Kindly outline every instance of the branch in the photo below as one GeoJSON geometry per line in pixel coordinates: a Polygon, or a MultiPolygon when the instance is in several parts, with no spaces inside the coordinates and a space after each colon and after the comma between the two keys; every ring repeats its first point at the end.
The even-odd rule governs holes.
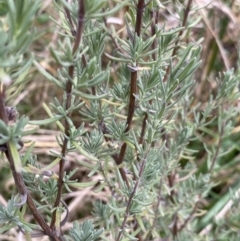
{"type": "MultiPolygon", "coordinates": [[[[110,138],[106,137],[105,134],[109,133],[108,132],[105,124],[103,121],[100,123],[100,127],[101,129],[103,134],[104,134],[104,138],[107,143],[111,142],[110,138]]],[[[123,167],[119,167],[119,171],[122,178],[125,182],[128,187],[130,187],[129,184],[126,174],[123,167]]],[[[115,154],[111,155],[111,156],[117,165],[118,165],[118,156],[115,154]]]]}
{"type": "MultiPolygon", "coordinates": [[[[65,161],[65,159],[67,152],[67,147],[69,132],[70,126],[66,119],[65,122],[65,135],[66,137],[64,139],[61,154],[62,152],[62,158],[60,161],[59,166],[59,170],[58,189],[57,196],[54,204],[54,208],[58,207],[60,205],[62,193],[63,183],[65,161]]],[[[82,37],[82,36],[84,21],[85,10],[84,5],[84,0],[79,0],[78,20],[78,24],[77,29],[75,41],[73,47],[72,54],[74,55],[76,52],[80,44],[82,37]]],[[[69,109],[71,105],[72,95],[72,83],[70,79],[73,79],[75,66],[73,65],[69,66],[68,73],[70,77],[66,84],[66,93],[67,97],[66,102],[66,109],[69,109]]],[[[56,220],[56,208],[53,214],[50,227],[54,229],[55,224],[56,220]]],[[[71,117],[71,113],[69,113],[67,117],[71,117]]]]}
{"type": "MultiPolygon", "coordinates": [[[[7,142],[6,147],[5,154],[10,166],[14,180],[16,186],[21,197],[21,203],[15,204],[17,206],[23,205],[26,202],[28,206],[31,211],[34,218],[38,224],[39,224],[43,231],[42,233],[49,236],[51,240],[52,241],[60,241],[62,240],[58,237],[57,237],[55,233],[53,233],[51,229],[41,215],[37,209],[30,194],[28,192],[24,182],[23,177],[21,172],[17,172],[15,168],[14,163],[13,157],[9,147],[9,144],[7,142]]],[[[7,124],[9,120],[8,117],[7,108],[5,105],[5,90],[3,89],[0,93],[0,118],[7,124]]]]}
{"type": "MultiPolygon", "coordinates": [[[[137,92],[137,70],[136,66],[133,66],[133,68],[131,68],[130,90],[130,98],[128,108],[128,112],[126,124],[126,128],[125,132],[128,132],[131,128],[132,119],[134,114],[135,108],[135,96],[137,92]]],[[[137,14],[135,28],[135,33],[138,35],[136,36],[140,36],[141,30],[143,13],[145,8],[144,0],[139,0],[137,6],[137,14]]],[[[117,165],[118,165],[122,164],[125,154],[127,146],[127,144],[125,143],[123,143],[117,161],[116,160],[117,165]]],[[[135,40],[136,39],[132,40],[135,41],[135,40]]]]}
{"type": "Polygon", "coordinates": [[[157,202],[156,207],[154,213],[155,214],[153,222],[149,231],[145,239],[143,240],[145,241],[149,240],[149,236],[151,235],[151,231],[155,229],[153,228],[155,228],[158,216],[160,203],[161,201],[162,193],[161,195],[163,182],[163,177],[161,177],[159,185],[158,195],[157,198],[157,202]]]}
{"type": "MultiPolygon", "coordinates": [[[[151,36],[154,36],[156,33],[156,26],[158,22],[158,16],[159,18],[158,10],[154,15],[153,9],[151,12],[152,23],[151,24],[151,36]]],[[[140,145],[143,144],[144,137],[146,128],[146,123],[148,118],[148,114],[146,113],[145,112],[142,124],[141,132],[139,142],[140,145]]],[[[152,50],[156,49],[156,40],[155,38],[152,44],[152,50]]],[[[153,60],[156,60],[156,52],[153,52],[152,57],[153,60]]],[[[149,102],[151,105],[152,101],[152,100],[150,100],[149,102]]]]}
{"type": "MultiPolygon", "coordinates": [[[[71,32],[73,36],[76,36],[76,30],[74,28],[73,23],[70,12],[65,6],[64,8],[66,15],[67,18],[71,27],[71,32]]],[[[65,1],[68,2],[68,0],[65,1]]]]}
{"type": "Polygon", "coordinates": [[[125,213],[125,216],[122,224],[117,238],[116,241],[119,241],[121,237],[125,227],[127,220],[128,217],[130,212],[130,208],[131,206],[132,200],[137,190],[139,183],[140,180],[142,176],[145,166],[146,161],[146,157],[145,157],[141,165],[139,172],[139,177],[135,184],[132,192],[130,196],[128,201],[127,206],[125,213]]]}
{"type": "MultiPolygon", "coordinates": [[[[129,102],[127,119],[126,124],[126,128],[125,132],[127,132],[130,130],[133,117],[135,109],[135,97],[137,93],[137,65],[132,68],[131,67],[130,92],[130,98],[129,102]]],[[[145,6],[144,0],[139,0],[137,6],[137,14],[135,28],[135,35],[136,33],[139,38],[141,31],[143,14],[145,9],[146,4],[145,6]]],[[[139,179],[138,180],[135,185],[134,189],[128,201],[128,205],[126,210],[126,214],[123,222],[122,225],[121,231],[120,231],[118,236],[117,241],[119,241],[124,227],[126,223],[132,199],[136,191],[138,185],[139,179]]],[[[119,166],[123,161],[125,154],[127,146],[128,145],[124,142],[122,146],[117,160],[116,161],[116,162],[119,166]]],[[[125,178],[126,175],[124,170],[120,169],[121,176],[125,178]]],[[[140,173],[142,172],[145,165],[145,161],[143,161],[140,171],[140,173]]],[[[142,240],[141,236],[137,234],[138,240],[142,240]]],[[[134,228],[135,229],[139,228],[138,227],[138,223],[137,222],[134,228]]],[[[135,43],[135,38],[134,36],[133,43],[134,45],[135,43]]],[[[128,182],[126,182],[128,186],[129,188],[128,182]]]]}
{"type": "Polygon", "coordinates": [[[178,228],[178,232],[181,232],[186,226],[190,221],[194,215],[198,207],[199,203],[199,201],[197,201],[194,206],[194,207],[191,212],[187,219],[186,219],[182,225],[178,228]]]}

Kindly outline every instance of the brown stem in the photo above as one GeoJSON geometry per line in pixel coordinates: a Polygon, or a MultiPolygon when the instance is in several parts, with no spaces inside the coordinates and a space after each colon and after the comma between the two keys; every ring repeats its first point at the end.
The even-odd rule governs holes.
{"type": "Polygon", "coordinates": [[[173,171],[172,173],[170,173],[167,177],[170,189],[171,189],[170,193],[169,198],[170,199],[172,203],[176,203],[175,202],[174,198],[175,192],[173,189],[175,181],[175,175],[173,171]]]}
{"type": "MultiPolygon", "coordinates": [[[[60,205],[62,193],[63,183],[65,161],[65,159],[67,152],[67,147],[69,132],[69,128],[70,128],[69,124],[65,119],[65,135],[66,137],[64,139],[61,154],[62,152],[62,159],[60,160],[59,167],[58,189],[57,196],[54,204],[54,208],[58,207],[60,205]]],[[[76,52],[80,44],[82,36],[84,21],[85,8],[84,7],[84,0],[79,0],[78,20],[78,24],[77,29],[75,41],[73,47],[72,54],[74,55],[76,52]]],[[[66,84],[66,110],[70,108],[71,104],[72,94],[72,84],[71,80],[68,80],[66,84]]],[[[55,225],[56,219],[56,208],[53,214],[50,226],[53,230],[55,225]]],[[[74,70],[75,66],[71,65],[68,70],[68,74],[72,80],[74,76],[74,70]]],[[[69,112],[68,117],[72,116],[69,112]]]]}
{"type": "Polygon", "coordinates": [[[162,194],[161,196],[163,181],[163,177],[161,177],[159,187],[157,201],[156,207],[154,213],[155,214],[153,222],[151,228],[148,233],[145,239],[143,240],[146,241],[148,240],[150,235],[151,235],[151,232],[155,227],[157,220],[159,212],[158,210],[160,205],[161,199],[162,194]]]}
{"type": "MultiPolygon", "coordinates": [[[[152,20],[151,27],[151,36],[154,36],[156,33],[156,26],[158,22],[159,12],[157,11],[158,12],[154,12],[152,9],[151,11],[151,16],[152,20]]],[[[152,50],[156,49],[156,40],[155,38],[152,44],[152,50]]],[[[156,60],[157,56],[156,57],[156,52],[153,52],[152,56],[153,60],[156,60]]]]}
{"type": "MultiPolygon", "coordinates": [[[[155,30],[156,25],[158,22],[158,10],[154,15],[153,9],[151,12],[152,23],[151,26],[151,36],[154,36],[156,33],[156,28],[155,30]]],[[[146,123],[148,118],[148,114],[146,113],[145,112],[142,124],[141,134],[140,135],[139,144],[143,144],[144,137],[146,129],[146,123]]],[[[156,47],[156,39],[155,39],[152,44],[152,49],[153,51],[156,47]]],[[[155,51],[152,55],[153,60],[156,60],[156,53],[155,51]]],[[[150,99],[149,103],[151,104],[152,102],[150,99]]]]}
{"type": "MultiPolygon", "coordinates": [[[[130,130],[135,108],[135,97],[137,90],[137,70],[135,69],[135,65],[132,69],[130,83],[130,98],[128,108],[128,112],[126,124],[126,128],[125,132],[127,132],[130,130]]],[[[135,29],[135,33],[139,36],[140,36],[142,21],[142,17],[144,10],[145,6],[144,4],[144,0],[139,0],[137,6],[137,15],[135,29]]],[[[122,164],[125,154],[127,147],[126,143],[123,143],[122,148],[121,146],[120,152],[118,157],[114,159],[117,165],[118,165],[122,164]]],[[[129,188],[129,184],[127,179],[126,174],[123,168],[119,169],[121,175],[123,179],[126,183],[129,188]]]]}
{"type": "Polygon", "coordinates": [[[119,241],[121,237],[125,227],[127,220],[128,217],[130,213],[130,209],[132,201],[133,198],[137,190],[139,183],[140,180],[142,176],[145,166],[146,158],[144,158],[144,160],[142,162],[139,172],[139,177],[134,186],[132,193],[131,193],[129,198],[128,201],[125,213],[124,219],[122,224],[118,235],[116,241],[119,241]]]}
{"type": "MultiPolygon", "coordinates": [[[[128,113],[126,125],[127,126],[125,132],[127,132],[130,130],[131,126],[132,119],[134,114],[135,104],[135,96],[137,88],[137,71],[133,71],[135,72],[131,72],[131,79],[130,94],[130,98],[128,110],[128,113]]],[[[120,165],[123,161],[125,154],[127,146],[124,142],[120,150],[119,156],[117,160],[117,165],[120,165]]]]}
{"type": "MultiPolygon", "coordinates": [[[[70,12],[65,6],[64,8],[66,15],[67,18],[71,27],[71,32],[73,36],[76,36],[76,31],[75,31],[73,23],[70,12]]],[[[68,2],[68,0],[65,1],[68,2]]]]}
{"type": "Polygon", "coordinates": [[[5,107],[5,90],[0,90],[0,119],[7,124],[8,123],[8,119],[7,114],[5,107]]]}
{"type": "MultiPolygon", "coordinates": [[[[191,4],[192,4],[192,0],[189,0],[185,10],[183,21],[182,23],[182,27],[185,27],[186,25],[186,24],[190,10],[191,4]]],[[[176,42],[175,41],[175,46],[172,53],[172,57],[174,57],[178,49],[178,44],[183,33],[183,30],[180,30],[178,34],[176,42]]],[[[170,69],[170,65],[168,65],[165,76],[164,77],[164,81],[168,81],[167,80],[169,73],[170,69]]]]}
{"type": "Polygon", "coordinates": [[[28,192],[26,187],[21,173],[16,172],[14,164],[13,158],[10,151],[8,151],[9,149],[5,152],[5,154],[10,164],[10,166],[13,176],[16,186],[18,190],[21,195],[27,195],[27,204],[30,209],[32,213],[34,218],[44,231],[45,234],[49,236],[52,236],[52,232],[50,228],[41,215],[38,211],[35,205],[31,196],[28,192]]]}
{"type": "Polygon", "coordinates": [[[145,9],[145,5],[144,0],[139,0],[137,6],[137,14],[135,28],[135,33],[138,35],[136,36],[140,36],[142,23],[143,13],[145,9]]]}
{"type": "MultiPolygon", "coordinates": [[[[137,92],[137,69],[135,65],[131,70],[130,89],[130,98],[129,102],[127,119],[126,124],[126,128],[125,132],[127,132],[130,130],[133,117],[135,109],[135,96],[137,92]]],[[[143,13],[145,9],[145,5],[144,0],[139,0],[137,6],[137,14],[135,28],[135,32],[139,38],[141,32],[143,13]]],[[[123,222],[122,225],[121,231],[120,231],[118,236],[117,241],[119,241],[122,234],[123,229],[126,223],[128,214],[130,209],[130,205],[132,201],[132,199],[136,191],[138,185],[139,179],[138,180],[130,197],[129,196],[128,205],[126,210],[126,214],[123,222]]],[[[124,158],[127,147],[127,143],[123,143],[122,147],[121,148],[117,162],[118,165],[122,163],[124,158]]],[[[121,170],[120,168],[120,171],[121,175],[126,175],[124,170],[123,169],[121,170]],[[121,173],[122,170],[123,173],[121,173]]],[[[145,167],[145,162],[144,160],[140,170],[141,173],[143,170],[143,163],[145,167]]],[[[139,241],[143,240],[142,239],[139,233],[137,236],[139,241]]],[[[138,222],[134,227],[134,229],[138,229],[138,222]]],[[[135,36],[133,40],[133,45],[135,42],[135,36]]],[[[128,188],[129,186],[127,182],[128,188]]]]}
{"type": "MultiPolygon", "coordinates": [[[[173,220],[172,233],[173,237],[177,237],[176,236],[178,232],[178,221],[179,218],[178,215],[177,211],[174,215],[173,220]]],[[[170,188],[172,188],[174,184],[174,181],[175,177],[174,173],[171,173],[171,174],[167,176],[169,183],[170,188]]],[[[174,191],[171,191],[169,197],[173,204],[174,203],[175,203],[174,197],[175,193],[174,191]]]]}
{"type": "Polygon", "coordinates": [[[194,215],[196,211],[198,206],[199,206],[199,201],[197,201],[194,206],[194,207],[191,212],[190,214],[183,224],[178,228],[178,232],[181,232],[186,226],[190,221],[194,215]]]}
{"type": "MultiPolygon", "coordinates": [[[[129,184],[126,174],[123,168],[124,167],[119,167],[119,171],[122,178],[125,182],[128,187],[130,187],[129,184]]],[[[100,125],[101,131],[102,129],[103,134],[107,134],[107,129],[104,123],[102,122],[100,125]]],[[[112,157],[116,164],[118,165],[118,156],[115,154],[113,154],[112,157]]],[[[109,138],[105,136],[105,138],[104,136],[106,142],[111,142],[110,138],[109,138]]]]}
{"type": "MultiPolygon", "coordinates": [[[[37,209],[30,194],[28,192],[24,182],[23,177],[21,173],[16,171],[14,164],[14,162],[13,157],[9,148],[9,146],[7,143],[7,148],[5,152],[6,157],[8,160],[11,169],[15,184],[21,196],[22,197],[26,197],[26,201],[28,206],[31,211],[34,218],[39,225],[42,229],[44,234],[49,236],[51,240],[52,241],[61,241],[61,238],[57,237],[56,235],[51,229],[41,215],[37,209]]],[[[5,93],[3,89],[0,93],[0,119],[4,121],[7,125],[8,119],[6,110],[5,105],[5,93]]]]}
{"type": "MultiPolygon", "coordinates": [[[[137,92],[137,73],[136,66],[134,66],[131,70],[130,89],[130,98],[129,102],[127,119],[126,124],[126,128],[125,132],[127,132],[130,130],[133,116],[134,115],[135,107],[135,96],[137,92]]],[[[141,30],[143,13],[145,8],[144,0],[139,0],[137,6],[137,14],[135,28],[135,33],[138,35],[136,36],[140,36],[141,30]]],[[[122,163],[124,158],[127,146],[126,142],[125,144],[124,142],[121,148],[117,162],[118,165],[122,163]]]]}
{"type": "Polygon", "coordinates": [[[146,129],[146,125],[148,117],[148,115],[146,112],[144,115],[144,118],[142,122],[141,134],[140,135],[139,144],[142,145],[144,140],[144,137],[146,129]]]}
{"type": "Polygon", "coordinates": [[[179,220],[178,216],[177,211],[174,215],[173,221],[172,234],[174,238],[176,237],[178,230],[178,226],[177,228],[178,222],[178,218],[179,220]]]}

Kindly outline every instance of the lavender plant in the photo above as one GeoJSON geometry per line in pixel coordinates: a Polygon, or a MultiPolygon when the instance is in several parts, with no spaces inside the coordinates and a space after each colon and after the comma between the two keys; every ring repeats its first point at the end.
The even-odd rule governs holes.
{"type": "MultiPolygon", "coordinates": [[[[206,207],[213,190],[218,184],[215,178],[221,171],[221,167],[225,165],[221,160],[229,153],[229,147],[223,144],[230,138],[238,111],[236,104],[238,76],[232,69],[218,75],[216,92],[209,94],[209,101],[203,104],[194,102],[195,86],[194,73],[201,64],[200,55],[202,46],[196,41],[189,41],[192,29],[199,21],[196,16],[198,10],[190,0],[183,4],[179,3],[174,4],[179,26],[170,29],[167,24],[160,25],[160,18],[166,13],[171,14],[171,3],[156,0],[120,1],[91,0],[55,1],[53,6],[60,19],[51,16],[51,20],[59,27],[57,44],[49,47],[52,60],[59,66],[56,75],[51,74],[41,64],[41,59],[30,53],[29,48],[37,35],[32,26],[40,7],[41,1],[22,0],[21,1],[1,0],[2,10],[0,50],[0,75],[1,81],[0,104],[0,145],[2,153],[6,158],[16,186],[16,193],[9,200],[7,206],[0,204],[0,233],[10,232],[14,228],[28,239],[45,236],[52,241],[72,240],[76,241],[99,240],[217,240],[224,240],[227,236],[237,241],[237,233],[232,224],[221,218],[214,218],[228,202],[232,201],[232,206],[238,210],[237,204],[233,205],[239,186],[239,181],[235,182],[225,196],[212,206],[206,207]],[[31,68],[35,68],[62,94],[52,97],[51,103],[42,104],[48,118],[31,120],[23,115],[19,118],[16,109],[10,108],[11,102],[31,78],[31,68]],[[51,162],[44,166],[33,153],[34,143],[25,151],[21,151],[24,144],[22,138],[36,131],[36,128],[26,129],[26,125],[53,126],[61,132],[56,138],[60,150],[50,150],[51,162]],[[107,201],[99,200],[93,203],[91,214],[92,218],[79,223],[77,219],[69,229],[69,208],[66,194],[79,189],[90,188],[97,192],[106,190],[107,201]],[[65,170],[71,152],[79,153],[86,158],[75,160],[75,165],[84,167],[87,171],[87,183],[73,179],[78,169],[65,170]],[[123,29],[118,29],[111,24],[112,16],[116,16],[119,12],[124,13],[123,29]],[[198,155],[200,146],[204,152],[202,161],[198,155]],[[80,124],[76,125],[72,117],[77,117],[80,124]],[[28,221],[29,216],[34,219],[34,223],[28,221]],[[206,140],[213,137],[212,143],[206,140]]],[[[235,212],[230,212],[236,222],[235,212]]]]}

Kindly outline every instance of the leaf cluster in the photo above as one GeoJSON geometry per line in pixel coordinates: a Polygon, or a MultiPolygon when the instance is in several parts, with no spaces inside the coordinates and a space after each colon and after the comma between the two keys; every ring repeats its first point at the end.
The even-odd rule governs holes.
{"type": "Polygon", "coordinates": [[[0,234],[16,227],[30,239],[40,230],[40,234],[49,236],[50,240],[88,241],[93,240],[186,240],[224,240],[227,236],[236,239],[239,220],[236,214],[239,209],[238,205],[232,201],[239,189],[239,177],[233,184],[229,183],[222,198],[218,199],[213,195],[215,189],[224,184],[218,176],[224,167],[234,166],[239,160],[227,163],[226,159],[235,147],[229,149],[229,143],[239,109],[235,104],[239,97],[236,87],[240,76],[232,70],[220,73],[216,81],[216,90],[210,94],[206,103],[195,103],[197,70],[201,65],[201,46],[196,42],[190,41],[189,33],[200,19],[188,14],[190,10],[195,11],[192,5],[189,9],[179,2],[173,4],[181,25],[172,29],[168,29],[167,23],[160,27],[158,16],[164,6],[170,10],[172,4],[167,2],[163,5],[158,1],[114,1],[110,4],[106,0],[96,1],[56,1],[54,7],[57,14],[51,21],[60,28],[56,43],[51,45],[49,51],[51,61],[57,64],[56,74],[47,70],[39,59],[30,54],[29,48],[34,40],[33,22],[41,5],[39,1],[22,0],[24,1],[0,1],[4,5],[3,18],[0,23],[0,77],[3,87],[0,91],[0,116],[4,116],[1,106],[15,95],[11,92],[17,88],[20,92],[25,87],[25,76],[30,76],[29,69],[34,67],[54,88],[59,89],[62,93],[42,105],[47,114],[45,119],[30,120],[24,116],[9,123],[3,117],[0,121],[0,144],[10,166],[21,200],[20,205],[13,196],[8,202],[7,207],[0,205],[0,234]],[[47,126],[51,125],[59,131],[55,138],[59,148],[49,150],[48,165],[40,164],[38,156],[34,155],[34,142],[20,155],[18,151],[22,137],[26,136],[37,129],[25,130],[27,125],[47,126]],[[67,232],[63,227],[68,222],[70,194],[85,188],[98,192],[104,193],[104,200],[93,201],[92,220],[74,221],[72,227],[67,232]],[[118,31],[116,26],[107,24],[118,11],[124,11],[124,27],[118,31]],[[230,202],[233,207],[228,217],[220,219],[218,214],[230,202]],[[77,153],[78,157],[66,168],[72,153],[77,153]],[[79,171],[83,167],[86,180],[79,179],[79,171]],[[31,224],[27,217],[35,218],[36,225],[31,224]],[[202,235],[207,229],[208,235],[202,235]]]}

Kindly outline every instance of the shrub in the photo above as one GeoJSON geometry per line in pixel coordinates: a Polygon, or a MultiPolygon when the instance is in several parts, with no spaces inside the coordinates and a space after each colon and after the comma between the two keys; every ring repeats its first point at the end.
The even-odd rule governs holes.
{"type": "MultiPolygon", "coordinates": [[[[91,0],[56,1],[53,9],[59,13],[51,16],[54,26],[59,28],[56,44],[50,43],[49,62],[58,69],[55,74],[43,65],[44,61],[32,46],[40,39],[38,31],[32,27],[34,21],[44,21],[44,15],[41,11],[41,1],[21,0],[23,1],[1,0],[1,10],[0,75],[1,79],[0,108],[1,151],[5,156],[17,189],[6,205],[0,204],[1,234],[15,228],[29,240],[35,237],[47,236],[51,241],[70,240],[188,240],[225,240],[228,236],[237,241],[238,207],[235,196],[239,187],[238,181],[234,181],[224,192],[224,182],[217,178],[225,167],[236,166],[239,162],[233,158],[227,161],[230,152],[236,151],[236,146],[230,148],[233,141],[231,136],[238,111],[236,104],[238,94],[236,90],[238,76],[232,69],[219,74],[214,91],[205,94],[209,99],[202,104],[196,96],[196,85],[194,74],[201,64],[201,45],[196,41],[191,41],[192,37],[197,37],[192,30],[201,21],[197,17],[197,9],[190,0],[185,3],[161,3],[157,0],[149,1],[119,1],[91,0]],[[55,97],[50,96],[50,103],[42,105],[48,116],[43,119],[37,115],[32,119],[24,115],[19,117],[16,109],[11,106],[17,96],[21,94],[34,76],[33,72],[44,77],[55,91],[55,97]],[[34,141],[24,149],[24,137],[38,131],[37,126],[47,126],[60,132],[56,137],[58,148],[52,149],[48,157],[48,164],[41,163],[34,151],[36,147],[34,141]],[[71,198],[66,193],[76,193],[87,189],[105,195],[85,208],[91,210],[91,218],[80,223],[76,220],[69,229],[69,205],[71,198]],[[171,29],[168,24],[159,24],[159,17],[170,14],[172,9],[180,24],[171,29]],[[85,167],[86,177],[79,181],[75,179],[80,167],[85,167]],[[212,193],[217,193],[216,188],[221,188],[220,196],[224,193],[223,198],[215,199],[212,193]],[[230,203],[231,207],[228,211],[228,216],[224,218],[219,216],[230,203]],[[70,153],[80,153],[74,161],[70,160],[70,153]],[[71,161],[71,167],[65,167],[71,161]],[[120,26],[115,25],[115,20],[120,26]]],[[[81,218],[79,213],[75,219],[81,218]]]]}

